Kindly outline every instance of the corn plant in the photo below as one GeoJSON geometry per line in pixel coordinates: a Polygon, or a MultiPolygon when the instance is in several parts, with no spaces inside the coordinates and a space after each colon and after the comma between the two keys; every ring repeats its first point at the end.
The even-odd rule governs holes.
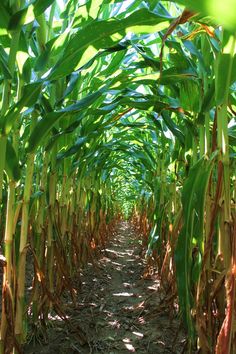
{"type": "Polygon", "coordinates": [[[0,128],[0,190],[1,250],[3,257],[2,312],[0,334],[0,353],[21,351],[21,346],[27,341],[40,338],[49,321],[49,315],[53,310],[62,318],[66,318],[60,298],[64,291],[68,291],[74,304],[78,299],[72,282],[88,261],[94,263],[97,250],[104,246],[120,218],[132,221],[142,238],[147,255],[159,272],[162,287],[174,302],[178,295],[179,311],[188,332],[188,352],[197,348],[204,353],[230,353],[235,351],[235,249],[235,157],[236,135],[235,114],[236,110],[235,83],[235,39],[236,21],[233,0],[215,5],[214,1],[104,1],[86,0],[82,2],[49,0],[3,0],[0,5],[0,87],[1,105],[0,128]],[[27,266],[34,268],[31,294],[27,288],[27,266]]]}

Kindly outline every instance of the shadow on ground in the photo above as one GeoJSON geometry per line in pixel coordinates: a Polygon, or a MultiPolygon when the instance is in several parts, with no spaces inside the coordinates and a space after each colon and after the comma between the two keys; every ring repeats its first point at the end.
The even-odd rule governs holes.
{"type": "Polygon", "coordinates": [[[90,264],[81,276],[82,282],[82,288],[78,293],[78,303],[76,307],[69,302],[64,304],[68,320],[68,324],[57,317],[52,317],[52,325],[48,330],[48,343],[44,345],[36,345],[30,344],[25,347],[25,354],[41,353],[46,354],[75,353],[88,354],[92,353],[111,354],[117,353],[164,354],[170,353],[174,354],[183,353],[184,341],[184,334],[180,327],[179,321],[175,314],[170,315],[168,308],[161,305],[161,296],[158,278],[154,276],[148,278],[144,278],[145,261],[140,256],[141,247],[133,229],[128,223],[122,222],[112,238],[108,247],[104,250],[96,268],[90,264]],[[81,338],[81,328],[86,338],[85,344],[81,338]]]}

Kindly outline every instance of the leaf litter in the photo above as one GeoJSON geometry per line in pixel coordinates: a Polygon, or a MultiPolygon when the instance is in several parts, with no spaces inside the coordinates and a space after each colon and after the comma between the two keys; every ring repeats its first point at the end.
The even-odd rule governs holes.
{"type": "Polygon", "coordinates": [[[125,222],[121,222],[107,244],[106,249],[102,250],[95,265],[90,263],[82,272],[80,276],[81,281],[74,284],[77,294],[76,305],[71,302],[71,298],[65,295],[63,307],[67,318],[67,322],[52,316],[51,324],[47,329],[46,343],[31,343],[25,346],[24,353],[29,354],[39,353],[44,354],[71,354],[75,353],[88,354],[117,354],[133,353],[146,354],[179,354],[185,352],[186,336],[177,313],[169,310],[168,302],[164,301],[166,297],[160,287],[159,277],[156,272],[145,276],[147,265],[137,234],[132,226],[125,222]]]}

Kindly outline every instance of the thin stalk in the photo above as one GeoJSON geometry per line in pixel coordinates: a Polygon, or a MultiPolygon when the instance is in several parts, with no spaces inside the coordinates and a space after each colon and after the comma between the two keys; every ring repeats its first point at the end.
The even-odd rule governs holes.
{"type": "Polygon", "coordinates": [[[52,37],[52,31],[53,21],[56,5],[56,1],[52,4],[49,17],[48,25],[47,40],[48,42],[52,37]]]}
{"type": "Polygon", "coordinates": [[[64,161],[63,172],[62,184],[61,201],[61,230],[62,236],[64,236],[67,228],[67,216],[68,200],[70,183],[69,170],[69,161],[65,159],[64,161]]]}
{"type": "MultiPolygon", "coordinates": [[[[22,208],[22,213],[21,228],[20,237],[19,260],[17,276],[17,293],[16,306],[15,329],[15,334],[19,341],[19,343],[23,343],[25,340],[24,326],[23,326],[25,307],[24,301],[25,291],[25,270],[27,249],[27,245],[29,218],[29,205],[32,186],[33,173],[34,169],[34,163],[35,153],[29,153],[27,157],[25,182],[23,199],[22,208]]],[[[33,119],[31,126],[31,131],[35,124],[35,116],[31,119],[33,119]]]]}
{"type": "Polygon", "coordinates": [[[198,158],[197,154],[198,144],[197,137],[194,136],[192,140],[193,145],[192,146],[192,163],[193,165],[197,162],[198,158]]]}
{"type": "Polygon", "coordinates": [[[204,125],[201,125],[199,131],[199,136],[200,152],[200,157],[202,157],[205,153],[205,129],[204,125]]]}
{"type": "Polygon", "coordinates": [[[6,135],[0,135],[0,152],[1,150],[0,159],[0,207],[1,209],[2,201],[3,183],[4,171],[5,166],[6,150],[7,139],[6,135]]]}
{"type": "Polygon", "coordinates": [[[205,147],[205,154],[208,154],[210,150],[210,117],[209,113],[206,113],[205,116],[205,145],[204,143],[205,147]]]}
{"type": "Polygon", "coordinates": [[[45,46],[47,38],[47,25],[44,14],[41,14],[41,15],[37,17],[37,22],[39,23],[39,27],[36,32],[37,40],[40,51],[42,52],[45,50],[45,46]]]}
{"type": "MultiPolygon", "coordinates": [[[[9,288],[12,294],[13,293],[12,288],[12,268],[13,264],[12,255],[13,233],[14,217],[14,212],[15,190],[15,181],[9,181],[8,191],[7,212],[6,220],[5,239],[4,237],[5,249],[6,266],[5,268],[3,280],[2,313],[1,321],[0,340],[0,352],[1,354],[5,353],[6,348],[4,348],[4,344],[7,330],[8,326],[7,316],[11,315],[7,311],[5,306],[4,289],[9,288]]],[[[12,308],[14,308],[14,304],[12,304],[12,308]]]]}
{"type": "MultiPolygon", "coordinates": [[[[57,179],[56,160],[57,148],[57,144],[55,144],[51,153],[51,159],[50,157],[51,166],[51,170],[49,178],[49,216],[48,221],[47,244],[47,275],[49,286],[49,290],[52,295],[54,291],[53,272],[53,261],[54,257],[53,250],[53,228],[55,216],[54,214],[55,212],[56,195],[57,187],[57,179]]],[[[50,300],[49,302],[49,308],[53,307],[52,306],[52,304],[50,300]]]]}
{"type": "MultiPolygon", "coordinates": [[[[223,165],[223,193],[222,197],[224,201],[221,217],[225,221],[221,224],[223,229],[219,233],[219,251],[223,256],[225,265],[227,269],[230,265],[231,254],[230,235],[231,209],[230,186],[229,144],[228,133],[228,113],[227,115],[228,98],[230,83],[233,61],[236,40],[235,42],[235,37],[234,37],[231,44],[230,61],[226,75],[227,75],[227,80],[223,99],[223,103],[217,107],[217,138],[218,146],[220,153],[220,159],[223,165]]],[[[218,76],[222,74],[217,71],[218,76]]],[[[216,84],[218,81],[216,75],[216,84]]]]}
{"type": "MultiPolygon", "coordinates": [[[[43,157],[43,164],[40,183],[40,191],[44,193],[39,197],[38,209],[38,213],[36,219],[36,231],[35,240],[34,240],[37,259],[39,264],[41,270],[43,266],[43,258],[45,251],[45,245],[43,237],[43,229],[45,226],[45,216],[46,198],[45,193],[46,195],[47,181],[47,176],[49,157],[48,153],[45,153],[43,157]]],[[[38,310],[38,306],[40,299],[40,284],[36,278],[36,283],[33,297],[32,301],[32,305],[33,319],[36,324],[39,316],[38,310]]]]}

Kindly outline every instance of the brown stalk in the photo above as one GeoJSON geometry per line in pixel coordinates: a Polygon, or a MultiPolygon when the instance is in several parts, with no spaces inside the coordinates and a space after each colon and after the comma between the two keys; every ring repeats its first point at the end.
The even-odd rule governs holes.
{"type": "Polygon", "coordinates": [[[206,267],[212,247],[213,237],[214,236],[215,224],[218,212],[219,206],[219,202],[222,190],[223,174],[223,165],[221,161],[219,161],[218,168],[218,182],[216,187],[216,191],[215,195],[214,204],[212,208],[210,226],[209,235],[208,235],[203,257],[202,266],[202,271],[200,277],[198,289],[196,311],[197,327],[198,335],[200,339],[201,350],[205,353],[210,354],[211,352],[208,339],[209,323],[210,319],[203,315],[204,311],[202,307],[202,299],[204,292],[207,292],[206,287],[207,271],[206,267]]]}
{"type": "Polygon", "coordinates": [[[219,334],[217,340],[216,350],[215,353],[218,354],[223,354],[221,353],[228,354],[233,353],[235,348],[233,350],[231,347],[232,339],[235,334],[235,328],[234,324],[236,317],[235,311],[236,281],[236,219],[234,219],[233,247],[233,252],[231,262],[231,268],[227,275],[226,282],[226,294],[227,304],[226,315],[219,334]]]}

